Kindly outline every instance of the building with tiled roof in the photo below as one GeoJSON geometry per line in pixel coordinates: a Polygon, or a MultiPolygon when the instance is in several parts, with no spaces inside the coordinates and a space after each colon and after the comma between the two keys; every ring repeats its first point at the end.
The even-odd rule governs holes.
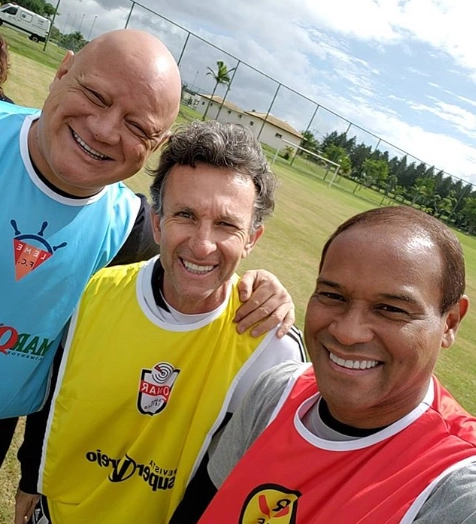
{"type": "Polygon", "coordinates": [[[216,95],[212,96],[205,94],[196,95],[199,103],[194,105],[198,112],[204,115],[206,111],[206,118],[215,119],[221,122],[228,122],[239,123],[243,125],[251,127],[255,135],[263,143],[275,149],[281,149],[290,145],[282,140],[285,140],[294,145],[299,146],[302,139],[302,134],[285,121],[281,120],[273,115],[254,111],[245,111],[235,104],[216,95]]]}

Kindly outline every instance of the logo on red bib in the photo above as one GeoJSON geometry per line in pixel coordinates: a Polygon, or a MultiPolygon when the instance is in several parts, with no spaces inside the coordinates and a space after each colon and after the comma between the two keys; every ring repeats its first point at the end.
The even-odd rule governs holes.
{"type": "Polygon", "coordinates": [[[299,491],[289,489],[285,487],[275,484],[263,484],[253,489],[246,499],[240,515],[239,524],[296,524],[296,517],[298,500],[301,495],[299,491]]]}

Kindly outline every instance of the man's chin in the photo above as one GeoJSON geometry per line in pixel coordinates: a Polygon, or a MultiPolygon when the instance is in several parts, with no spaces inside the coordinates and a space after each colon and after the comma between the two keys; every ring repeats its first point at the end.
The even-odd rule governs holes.
{"type": "Polygon", "coordinates": [[[187,289],[183,289],[175,293],[173,297],[165,297],[167,302],[175,309],[184,314],[198,314],[210,312],[217,308],[222,302],[224,297],[222,295],[219,291],[207,289],[191,289],[187,285],[187,289]]]}

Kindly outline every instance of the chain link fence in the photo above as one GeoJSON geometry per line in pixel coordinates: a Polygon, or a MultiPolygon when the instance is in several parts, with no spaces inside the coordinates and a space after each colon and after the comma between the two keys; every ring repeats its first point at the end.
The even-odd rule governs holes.
{"type": "MultiPolygon", "coordinates": [[[[201,35],[192,32],[138,2],[132,1],[125,26],[145,28],[152,33],[158,35],[171,51],[179,65],[184,86],[188,92],[209,96],[213,93],[218,96],[213,100],[219,104],[217,111],[223,111],[224,105],[230,114],[228,105],[241,107],[246,117],[255,112],[261,115],[260,121],[253,122],[259,139],[266,123],[274,117],[292,126],[298,135],[309,130],[320,144],[330,133],[335,133],[347,144],[367,148],[368,158],[386,160],[389,168],[385,187],[373,184],[379,191],[398,199],[398,192],[402,193],[401,200],[423,208],[441,218],[453,221],[456,226],[472,230],[466,217],[459,224],[454,218],[464,207],[467,199],[472,197],[476,200],[476,195],[470,183],[443,171],[354,123],[343,116],[285,85],[235,56],[231,48],[233,43],[222,37],[223,49],[206,40],[206,26],[201,35]],[[217,61],[224,61],[230,72],[230,83],[216,86],[209,69],[215,67],[217,61]],[[402,191],[399,185],[403,179],[408,190],[402,191]]],[[[354,167],[347,177],[357,183],[362,183],[363,172],[354,167]]],[[[242,124],[251,124],[245,117],[242,124]]],[[[217,112],[208,115],[215,119],[217,112]]]]}

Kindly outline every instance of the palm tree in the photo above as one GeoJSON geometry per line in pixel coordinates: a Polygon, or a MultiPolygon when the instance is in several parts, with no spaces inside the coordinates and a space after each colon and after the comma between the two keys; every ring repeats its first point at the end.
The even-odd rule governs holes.
{"type": "Polygon", "coordinates": [[[215,81],[215,85],[212,92],[211,96],[204,114],[201,120],[205,120],[210,106],[211,101],[212,101],[219,83],[220,84],[228,85],[231,81],[230,74],[236,68],[229,69],[223,61],[220,60],[216,62],[217,66],[217,70],[215,72],[211,67],[206,68],[210,71],[206,75],[212,75],[215,81]]]}
{"type": "Polygon", "coordinates": [[[411,207],[418,203],[422,207],[428,207],[428,202],[433,199],[434,191],[434,180],[427,178],[416,178],[414,185],[410,189],[412,198],[411,207]]]}

